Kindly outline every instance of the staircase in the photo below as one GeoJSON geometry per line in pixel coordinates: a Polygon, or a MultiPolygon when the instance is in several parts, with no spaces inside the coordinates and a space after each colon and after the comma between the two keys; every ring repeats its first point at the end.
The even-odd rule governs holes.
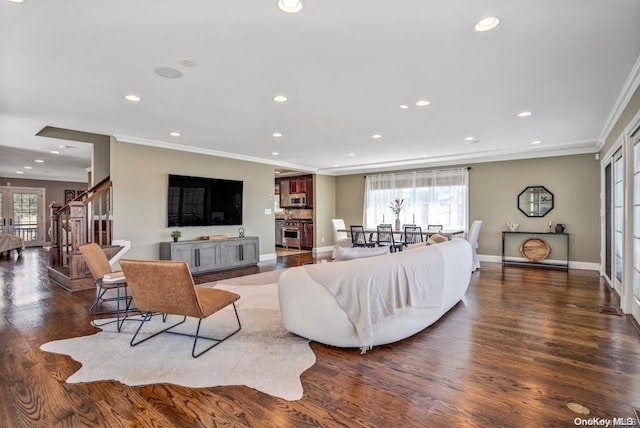
{"type": "Polygon", "coordinates": [[[94,242],[102,247],[109,260],[113,259],[124,248],[119,245],[112,245],[113,230],[112,219],[112,184],[109,176],[95,186],[64,205],[54,203],[50,204],[51,236],[50,263],[48,269],[49,280],[54,283],[69,291],[75,291],[95,288],[94,281],[79,250],[79,246],[94,242]]]}

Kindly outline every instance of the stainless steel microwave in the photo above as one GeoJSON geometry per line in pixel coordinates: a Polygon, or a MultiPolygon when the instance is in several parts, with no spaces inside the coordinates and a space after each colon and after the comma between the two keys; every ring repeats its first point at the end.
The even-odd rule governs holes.
{"type": "Polygon", "coordinates": [[[305,194],[289,194],[288,197],[287,206],[292,207],[303,207],[307,205],[306,196],[305,194]]]}

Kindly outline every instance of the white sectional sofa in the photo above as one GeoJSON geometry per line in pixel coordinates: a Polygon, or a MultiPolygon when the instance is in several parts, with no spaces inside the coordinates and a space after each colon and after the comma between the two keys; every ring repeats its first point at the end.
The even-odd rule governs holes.
{"type": "Polygon", "coordinates": [[[331,263],[308,265],[289,269],[281,275],[279,282],[279,298],[284,325],[290,332],[324,344],[340,347],[360,347],[364,351],[374,346],[394,342],[415,334],[435,322],[461,300],[469,285],[472,269],[472,250],[469,243],[462,239],[454,239],[437,245],[426,245],[400,252],[331,263]]]}

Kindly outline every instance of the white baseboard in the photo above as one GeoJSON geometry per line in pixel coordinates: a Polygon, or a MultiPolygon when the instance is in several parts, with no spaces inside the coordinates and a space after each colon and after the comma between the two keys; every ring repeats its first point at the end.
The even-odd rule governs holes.
{"type": "Polygon", "coordinates": [[[267,254],[261,254],[259,258],[259,263],[268,262],[275,262],[277,261],[277,257],[276,253],[269,253],[267,254]]]}
{"type": "Polygon", "coordinates": [[[334,251],[335,246],[331,245],[333,246],[315,247],[312,250],[312,254],[316,255],[322,253],[330,253],[334,251]]]}
{"type": "MultiPolygon", "coordinates": [[[[587,262],[575,261],[569,261],[569,268],[572,269],[591,270],[600,272],[601,268],[600,263],[587,262]]],[[[502,263],[502,259],[501,256],[489,255],[478,255],[480,261],[499,263],[502,263]]],[[[521,261],[525,262],[529,260],[522,258],[510,257],[510,260],[517,261],[521,261]]],[[[550,258],[549,262],[561,264],[566,262],[563,260],[551,260],[550,258]]]]}

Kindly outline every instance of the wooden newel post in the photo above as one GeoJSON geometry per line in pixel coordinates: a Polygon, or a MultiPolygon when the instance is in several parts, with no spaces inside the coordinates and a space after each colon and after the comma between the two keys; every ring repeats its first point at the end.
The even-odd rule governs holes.
{"type": "Polygon", "coordinates": [[[68,203],[70,212],[68,223],[68,229],[71,241],[71,249],[70,253],[73,254],[77,252],[79,247],[87,243],[87,236],[85,220],[86,218],[86,205],[80,201],[72,201],[68,203]]]}
{"type": "Polygon", "coordinates": [[[50,217],[50,232],[51,238],[50,261],[50,266],[55,267],[61,265],[62,255],[61,253],[62,249],[60,243],[60,216],[59,211],[62,205],[55,202],[53,202],[49,205],[50,217]]]}

